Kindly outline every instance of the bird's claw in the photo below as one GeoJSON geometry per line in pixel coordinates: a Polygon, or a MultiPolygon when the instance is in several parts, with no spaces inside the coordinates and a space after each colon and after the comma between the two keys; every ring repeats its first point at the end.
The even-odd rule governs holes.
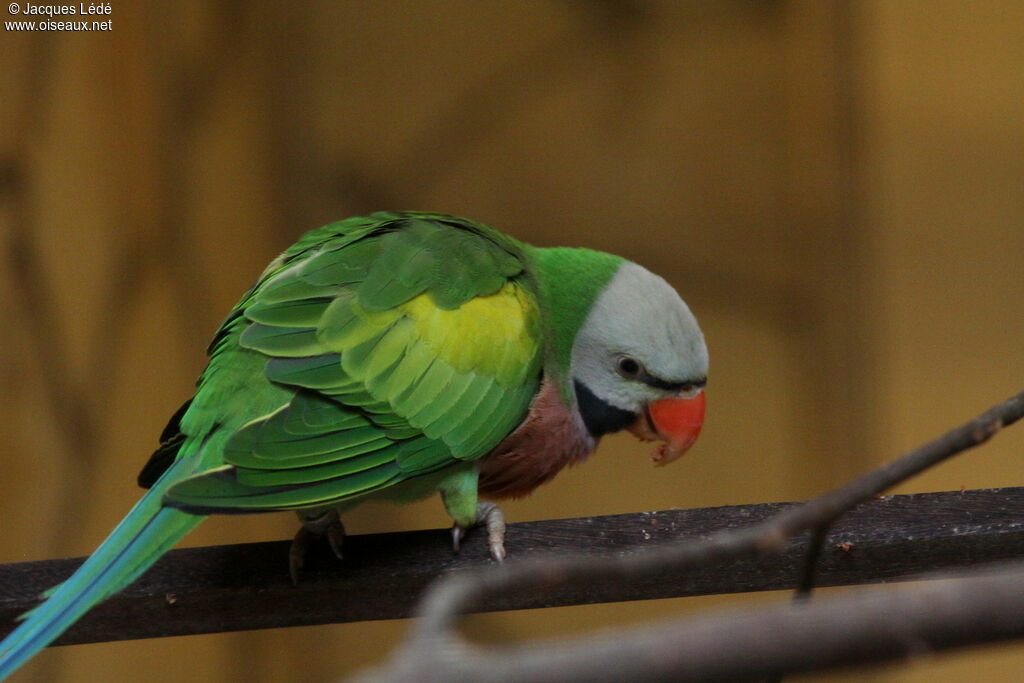
{"type": "Polygon", "coordinates": [[[491,557],[498,562],[502,562],[507,555],[504,547],[505,523],[503,514],[498,506],[491,502],[479,502],[477,506],[475,519],[470,525],[464,526],[455,523],[452,528],[452,545],[455,552],[459,551],[462,539],[465,535],[468,528],[475,526],[485,526],[488,534],[488,545],[491,557]]]}
{"type": "Polygon", "coordinates": [[[344,558],[342,552],[345,535],[345,531],[337,512],[334,508],[309,517],[301,513],[299,515],[302,525],[294,537],[289,552],[289,572],[293,585],[297,585],[300,573],[305,564],[305,558],[310,548],[315,541],[321,538],[326,537],[333,553],[340,560],[344,558]]]}
{"type": "Polygon", "coordinates": [[[451,532],[452,536],[452,543],[453,551],[457,553],[460,551],[461,540],[464,536],[466,532],[466,528],[455,523],[453,524],[451,532]]]}
{"type": "Polygon", "coordinates": [[[336,524],[331,524],[327,529],[326,534],[329,545],[333,553],[338,560],[343,560],[343,548],[345,536],[345,530],[339,518],[336,524]]]}

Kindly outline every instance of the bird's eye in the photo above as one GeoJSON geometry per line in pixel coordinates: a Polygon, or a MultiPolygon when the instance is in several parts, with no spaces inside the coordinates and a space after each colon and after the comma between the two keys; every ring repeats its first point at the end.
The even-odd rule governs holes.
{"type": "Polygon", "coordinates": [[[642,367],[639,362],[632,358],[627,356],[623,356],[618,359],[617,364],[617,370],[623,377],[632,379],[638,377],[642,371],[642,367]]]}

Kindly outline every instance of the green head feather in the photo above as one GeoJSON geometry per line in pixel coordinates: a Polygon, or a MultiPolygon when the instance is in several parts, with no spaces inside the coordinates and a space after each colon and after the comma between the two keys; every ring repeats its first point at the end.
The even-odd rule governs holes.
{"type": "Polygon", "coordinates": [[[610,281],[625,259],[615,255],[583,248],[539,248],[527,246],[525,250],[529,271],[533,277],[538,293],[543,327],[546,337],[546,367],[556,373],[554,379],[558,384],[565,400],[572,394],[567,379],[574,340],[599,294],[610,281]]]}

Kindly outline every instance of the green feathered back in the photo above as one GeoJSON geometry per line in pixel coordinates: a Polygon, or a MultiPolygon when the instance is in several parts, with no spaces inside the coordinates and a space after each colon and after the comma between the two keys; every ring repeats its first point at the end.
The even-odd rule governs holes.
{"type": "Polygon", "coordinates": [[[471,221],[433,214],[381,213],[329,225],[307,234],[277,259],[228,317],[211,346],[212,359],[190,408],[181,419],[182,430],[230,428],[223,451],[223,465],[202,471],[172,486],[164,497],[167,505],[198,512],[239,512],[320,506],[356,497],[484,455],[519,424],[539,386],[542,344],[536,290],[526,271],[522,244],[471,221]],[[272,410],[246,416],[247,405],[267,405],[256,394],[278,398],[272,410]],[[265,390],[246,375],[258,366],[265,390]],[[249,382],[243,391],[231,393],[232,384],[249,382]]]}

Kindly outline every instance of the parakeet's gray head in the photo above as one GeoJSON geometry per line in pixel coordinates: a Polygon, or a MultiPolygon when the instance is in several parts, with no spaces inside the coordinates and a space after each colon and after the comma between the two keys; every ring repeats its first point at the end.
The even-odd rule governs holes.
{"type": "Polygon", "coordinates": [[[703,388],[707,379],[708,355],[703,335],[694,316],[675,290],[662,278],[634,263],[624,262],[599,295],[578,333],[572,348],[570,371],[579,411],[588,430],[595,436],[627,428],[642,439],[660,439],[666,443],[655,455],[656,462],[663,464],[682,454],[695,440],[703,422],[704,404],[703,388]]]}

